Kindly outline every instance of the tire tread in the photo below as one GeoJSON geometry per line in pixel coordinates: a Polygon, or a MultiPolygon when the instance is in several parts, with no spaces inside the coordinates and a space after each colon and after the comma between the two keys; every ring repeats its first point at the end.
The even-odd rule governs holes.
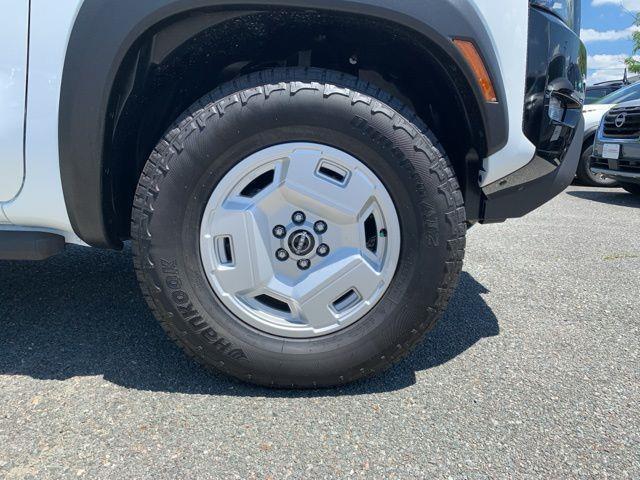
{"type": "Polygon", "coordinates": [[[406,357],[434,326],[446,308],[456,288],[463,263],[467,223],[463,197],[452,166],[437,138],[415,113],[398,99],[371,84],[344,73],[312,68],[284,68],[256,72],[232,81],[214,90],[197,101],[181,115],[158,143],[144,167],[134,198],[131,223],[133,261],[135,270],[144,298],[165,331],[188,355],[208,370],[218,370],[253,383],[274,387],[299,388],[314,388],[339,385],[372,376],[390,368],[406,357]],[[421,153],[425,161],[416,167],[424,169],[419,175],[433,175],[439,179],[438,191],[448,206],[445,215],[449,230],[446,260],[437,302],[397,346],[392,352],[385,352],[359,367],[357,374],[331,379],[307,379],[301,384],[280,384],[277,379],[268,376],[260,377],[249,371],[241,372],[221,360],[211,363],[203,361],[194,347],[184,340],[187,334],[176,329],[172,321],[173,314],[165,309],[160,298],[162,291],[159,280],[154,274],[154,263],[150,254],[152,235],[147,227],[154,213],[154,202],[161,190],[163,181],[172,169],[172,160],[183,150],[185,141],[217,116],[222,117],[227,108],[249,108],[258,98],[266,102],[276,90],[285,90],[293,97],[301,89],[316,90],[326,96],[343,96],[353,103],[361,101],[368,102],[373,115],[387,115],[414,146],[415,151],[421,153]]]}

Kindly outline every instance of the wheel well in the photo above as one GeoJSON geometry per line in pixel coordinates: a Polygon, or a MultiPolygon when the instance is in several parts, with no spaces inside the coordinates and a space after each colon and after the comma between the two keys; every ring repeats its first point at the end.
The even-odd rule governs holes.
{"type": "Polygon", "coordinates": [[[403,27],[378,19],[339,13],[290,9],[273,11],[194,12],[167,20],[148,31],[134,43],[119,69],[108,107],[104,147],[106,192],[114,217],[111,222],[121,239],[128,238],[131,209],[135,187],[143,167],[152,150],[165,131],[186,108],[199,98],[219,85],[247,73],[273,67],[295,66],[327,68],[352,74],[372,83],[396,96],[412,107],[423,121],[434,131],[450,158],[464,193],[470,220],[479,217],[481,195],[477,180],[486,148],[482,118],[471,87],[457,65],[433,42],[403,27]]]}
{"type": "Polygon", "coordinates": [[[595,130],[590,132],[586,132],[584,137],[581,154],[585,151],[586,148],[593,145],[597,131],[598,130],[595,130]]]}

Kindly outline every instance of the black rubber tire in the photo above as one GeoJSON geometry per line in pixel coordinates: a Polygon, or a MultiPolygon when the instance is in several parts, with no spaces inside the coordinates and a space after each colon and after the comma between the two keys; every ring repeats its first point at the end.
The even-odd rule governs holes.
{"type": "Polygon", "coordinates": [[[584,149],[578,165],[576,175],[578,179],[583,185],[596,187],[613,188],[618,187],[618,182],[614,179],[603,177],[594,173],[590,170],[591,158],[593,151],[593,144],[588,144],[584,149]]]}
{"type": "Polygon", "coordinates": [[[620,186],[626,191],[634,195],[639,196],[640,196],[640,184],[628,183],[621,183],[620,186]]]}
{"type": "Polygon", "coordinates": [[[321,69],[273,69],[255,73],[222,86],[190,107],[161,140],[147,162],[137,188],[132,216],[132,233],[135,268],[146,299],[165,330],[190,355],[203,364],[249,382],[268,386],[306,388],[336,386],[378,373],[406,355],[434,325],[448,303],[461,271],[465,245],[466,221],[462,195],[451,166],[440,145],[413,112],[391,96],[351,76],[321,69]],[[323,337],[302,340],[286,339],[258,331],[231,314],[218,299],[204,275],[199,252],[199,230],[204,207],[216,184],[235,164],[261,148],[289,141],[311,141],[337,147],[364,161],[384,182],[396,205],[402,231],[401,254],[397,271],[386,294],[366,316],[345,329],[323,337]]]}

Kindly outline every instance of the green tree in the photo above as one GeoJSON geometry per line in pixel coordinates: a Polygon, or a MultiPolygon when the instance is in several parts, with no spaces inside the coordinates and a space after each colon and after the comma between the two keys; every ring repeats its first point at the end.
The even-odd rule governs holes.
{"type": "MultiPolygon", "coordinates": [[[[631,56],[626,59],[625,62],[627,66],[629,71],[636,74],[640,73],[640,62],[635,56],[640,50],[640,30],[635,30],[632,36],[633,47],[631,56]]],[[[634,14],[634,26],[640,28],[640,13],[634,14]]]]}

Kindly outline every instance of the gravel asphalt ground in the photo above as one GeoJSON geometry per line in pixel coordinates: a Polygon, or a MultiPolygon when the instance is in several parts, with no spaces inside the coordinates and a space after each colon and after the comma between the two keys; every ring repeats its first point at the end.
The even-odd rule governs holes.
{"type": "Polygon", "coordinates": [[[640,478],[640,199],[619,191],[572,187],[554,201],[524,219],[471,229],[464,273],[455,298],[438,327],[410,357],[381,377],[336,390],[297,392],[275,391],[244,385],[222,376],[210,376],[188,360],[165,336],[148,311],[135,282],[129,251],[117,253],[75,247],[43,263],[0,263],[0,479],[89,478],[137,479],[378,477],[385,478],[640,478]]]}

